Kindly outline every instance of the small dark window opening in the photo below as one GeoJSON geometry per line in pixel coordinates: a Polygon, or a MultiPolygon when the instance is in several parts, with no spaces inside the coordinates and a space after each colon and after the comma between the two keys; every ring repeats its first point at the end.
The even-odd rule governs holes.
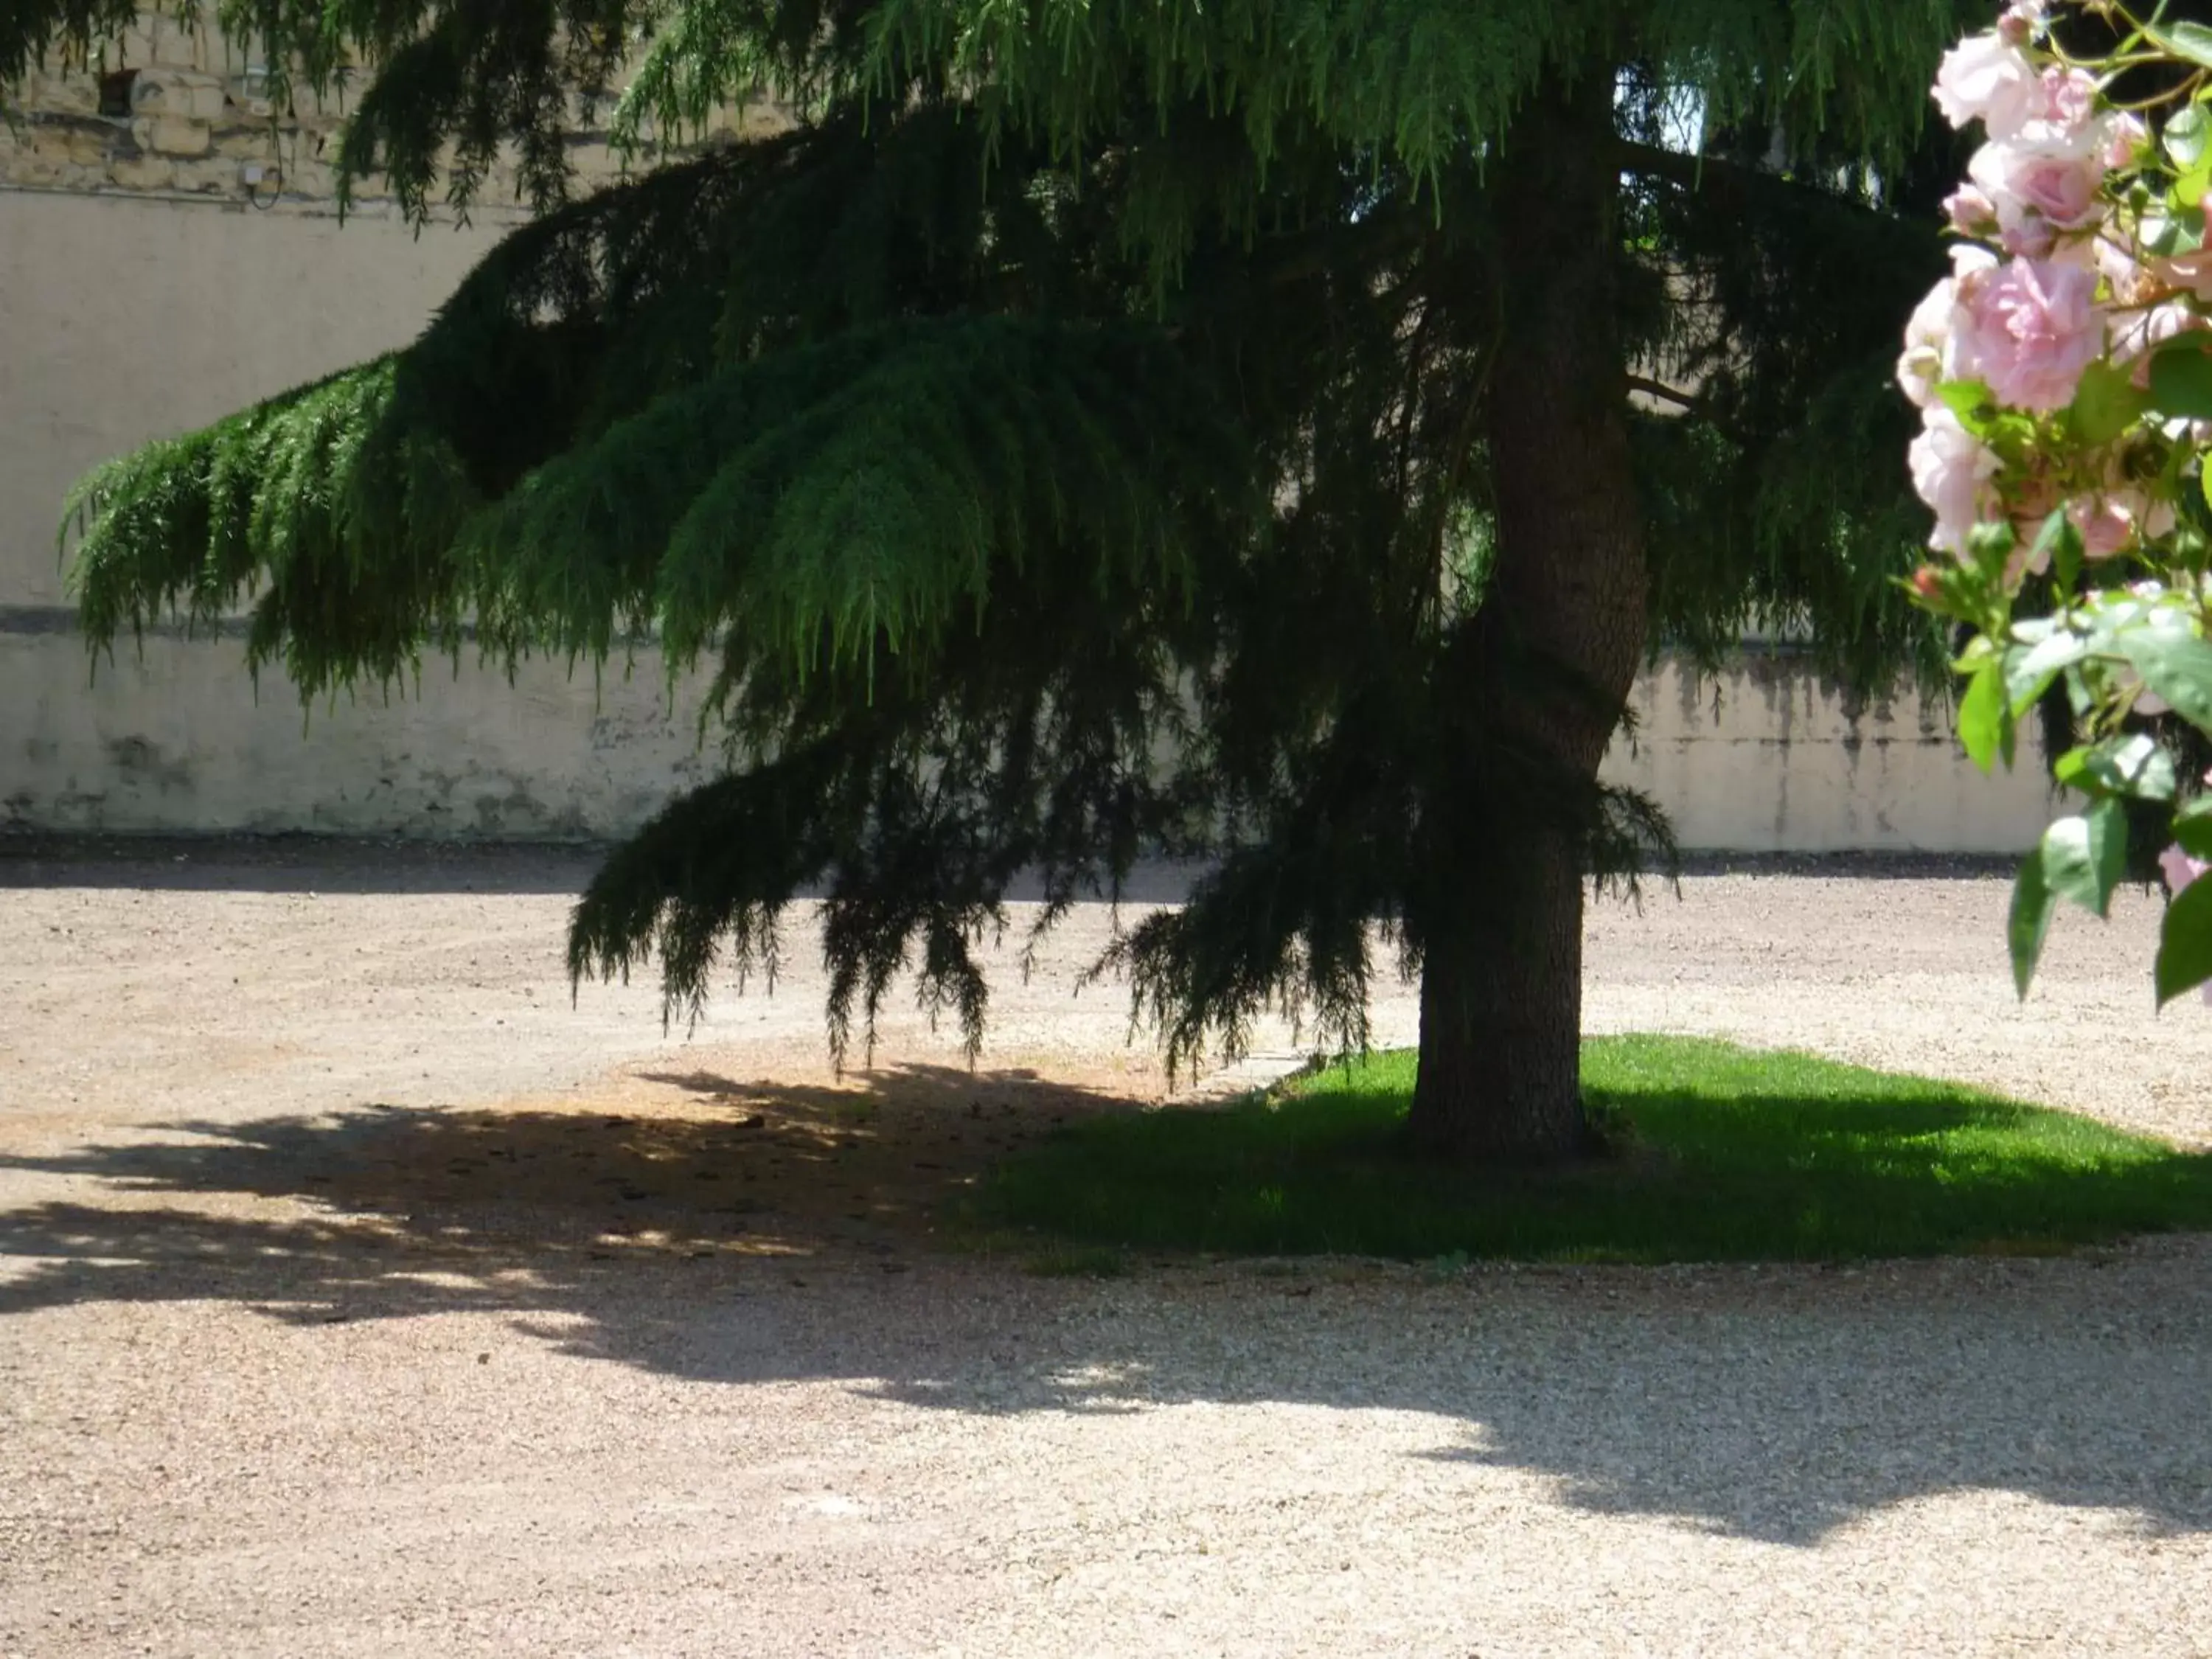
{"type": "Polygon", "coordinates": [[[127,119],[131,116],[134,84],[139,72],[137,69],[123,69],[98,76],[99,112],[101,117],[112,119],[127,119]]]}

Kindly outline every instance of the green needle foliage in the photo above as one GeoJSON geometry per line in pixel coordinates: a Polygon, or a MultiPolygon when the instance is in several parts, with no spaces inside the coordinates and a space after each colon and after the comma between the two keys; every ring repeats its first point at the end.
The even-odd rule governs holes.
{"type": "MultiPolygon", "coordinates": [[[[1656,809],[1595,779],[1636,661],[1654,637],[1714,657],[1749,620],[1810,624],[1827,668],[1870,685],[1927,651],[1893,588],[1920,529],[1900,490],[1906,409],[1887,389],[1899,324],[1942,264],[1933,206],[1958,157],[1920,118],[1929,69],[1959,21],[1950,0],[222,0],[214,12],[309,88],[336,85],[350,53],[375,64],[344,143],[348,175],[381,173],[412,212],[473,199],[502,143],[543,215],[502,241],[411,348],[95,471],[69,505],[85,626],[98,644],[171,611],[204,620],[251,607],[251,662],[279,664],[307,697],[410,679],[426,652],[599,663],[657,638],[673,674],[704,664],[728,775],[678,801],[610,861],[576,912],[570,963],[580,975],[658,963],[672,1010],[696,1009],[719,971],[774,973],[781,911],[803,890],[826,894],[831,1037],[842,1055],[904,970],[979,1043],[988,993],[976,956],[1017,872],[1042,871],[1051,920],[1156,849],[1216,859],[1189,907],[1135,928],[1113,955],[1178,1064],[1237,1048],[1270,1005],[1307,1014],[1322,1041],[1359,1046],[1377,944],[1431,981],[1457,1054],[1523,1042],[1490,1132],[1468,1129],[1487,1082],[1462,1060],[1442,1146],[1554,1152],[1576,1144],[1573,951],[1583,875],[1627,879],[1668,841],[1656,809]],[[805,116],[784,137],[690,155],[588,199],[568,200],[561,134],[630,64],[616,125],[648,154],[682,143],[715,105],[772,91],[805,116]]],[[[0,23],[0,79],[46,52],[86,53],[128,17],[130,0],[30,0],[0,23]]]]}

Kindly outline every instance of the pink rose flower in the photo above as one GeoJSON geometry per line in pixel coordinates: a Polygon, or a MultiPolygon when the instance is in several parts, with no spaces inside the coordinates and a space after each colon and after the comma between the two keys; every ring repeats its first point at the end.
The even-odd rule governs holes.
{"type": "Polygon", "coordinates": [[[1896,378],[1905,396],[1918,407],[1928,408],[1935,400],[1936,387],[1947,379],[1952,326],[1955,307],[1953,282],[1947,278],[1935,287],[1915,310],[1905,331],[1905,347],[1897,366],[1896,378]]]}
{"type": "Polygon", "coordinates": [[[2041,118],[2069,133],[2078,133],[2088,127],[2094,117],[2097,82],[2087,71],[2076,68],[2063,69],[2055,66],[2045,70],[2040,79],[2045,100],[2041,118]]]}
{"type": "Polygon", "coordinates": [[[2081,230],[2101,217],[2104,209],[2098,194],[2106,171],[2102,155],[2093,149],[2077,153],[2016,143],[1995,142],[1984,145],[1971,160],[1968,172],[1975,185],[1994,208],[1999,224],[2008,232],[2020,230],[2033,216],[2057,230],[2081,230]]]}
{"type": "MultiPolygon", "coordinates": [[[[2136,260],[2131,247],[2100,237],[2091,246],[2094,266],[2108,283],[2112,304],[2124,308],[2146,307],[2158,299],[2167,286],[2136,260]]],[[[2124,331],[2126,322],[2116,319],[2115,331],[2124,331]]]]}
{"type": "Polygon", "coordinates": [[[1980,280],[1978,275],[1996,270],[1998,261],[1986,248],[1960,244],[1951,250],[1954,275],[1934,287],[1915,310],[1906,326],[1904,351],[1897,366],[1897,380],[1909,399],[1923,410],[1934,401],[1936,386],[1947,380],[1960,378],[1957,358],[1958,295],[1962,281],[1980,280]]]}
{"type": "Polygon", "coordinates": [[[2178,895],[2211,866],[2189,854],[2177,844],[2169,846],[2160,856],[2160,864],[2171,895],[2178,895]]]}
{"type": "Polygon", "coordinates": [[[1995,270],[2002,262],[1985,248],[1967,245],[1957,245],[1949,250],[1954,280],[1962,284],[1978,278],[1981,274],[1995,270]]]}
{"type": "Polygon", "coordinates": [[[1962,235],[1979,237],[1993,234],[1997,226],[1996,208],[1987,195],[1975,186],[1966,185],[1954,192],[1942,204],[1952,229],[1962,235]]]}
{"type": "Polygon", "coordinates": [[[1954,337],[1960,374],[1984,379],[2000,402],[2040,412],[2062,409],[2070,403],[2083,371],[2105,349],[2105,317],[2095,303],[2096,274],[2081,265],[2045,259],[2023,259],[1957,279],[1959,316],[1954,337]]]}
{"type": "Polygon", "coordinates": [[[1999,468],[1996,454],[1969,433],[1948,408],[1938,405],[1924,411],[1923,430],[1910,447],[1910,465],[1916,493],[1935,512],[1936,522],[1928,544],[1965,560],[1968,535],[1996,499],[1990,482],[1999,468]]]}
{"type": "Polygon", "coordinates": [[[2205,301],[2212,301],[2212,250],[2201,250],[2195,252],[2154,258],[2148,263],[2151,275],[2166,287],[2182,289],[2205,301]]]}
{"type": "Polygon", "coordinates": [[[2011,0],[1998,20],[1996,31],[2002,40],[2016,47],[2026,46],[2044,25],[2044,0],[2011,0]]]}
{"type": "Polygon", "coordinates": [[[2076,498],[2068,504],[2068,515],[2082,536],[2086,556],[2094,561],[2115,556],[2142,541],[2155,540],[2172,532],[2179,520],[2172,501],[2155,496],[2141,483],[2128,479],[2121,471],[2118,454],[2115,452],[2106,457],[2108,473],[2106,486],[2094,495],[2076,498]]]}
{"type": "Polygon", "coordinates": [[[2141,150],[2148,143],[2149,135],[2145,124],[2134,113],[2121,113],[2109,118],[2104,130],[2103,158],[2108,168],[2116,169],[2130,166],[2141,150]]]}
{"type": "Polygon", "coordinates": [[[2085,556],[2094,561],[2116,556],[2135,540],[2136,520],[2129,507],[2111,495],[2069,504],[2067,515],[2082,537],[2085,556]]]}
{"type": "Polygon", "coordinates": [[[1981,120],[1990,137],[2002,140],[2017,136],[2028,122],[2045,113],[2050,101],[2035,67],[2022,49],[1992,33],[1970,36],[1945,55],[1940,65],[1932,95],[1948,122],[1961,130],[1976,118],[1981,120]]]}

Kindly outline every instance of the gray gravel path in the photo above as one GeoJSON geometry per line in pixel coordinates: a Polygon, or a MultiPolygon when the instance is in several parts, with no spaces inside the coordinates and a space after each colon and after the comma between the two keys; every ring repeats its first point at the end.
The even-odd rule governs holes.
{"type": "MultiPolygon", "coordinates": [[[[2058,1260],[1922,1263],[1842,1270],[1493,1270],[1445,1278],[1351,1263],[1159,1265],[1103,1285],[933,1254],[888,1218],[812,1212],[702,1244],[712,1206],[662,1191],[719,1170],[720,1138],[759,1115],[815,1189],[916,1124],[993,1139],[1091,1097],[1157,1094],[1157,1068],[1122,1047],[1119,1000],[1068,994],[1106,921],[1084,914],[1030,985],[1006,984],[983,1077],[949,1069],[953,1042],[901,1012],[877,1086],[830,1091],[809,973],[768,1000],[721,1002],[697,1040],[661,1036],[649,989],[588,988],[573,1008],[557,979],[558,929],[578,865],[561,854],[442,862],[200,848],[147,862],[1,863],[0,1171],[0,1655],[2212,1654],[2212,1240],[2171,1239],[2058,1260]],[[578,1137],[567,1176],[502,1175],[512,1205],[483,1196],[492,1126],[510,1150],[578,1137]]],[[[1709,1031],[1995,1084],[2180,1139],[2212,1143],[2212,1010],[2148,1014],[2141,970],[2155,912],[2131,897],[2113,927],[2063,927],[2049,983],[2022,1009],[2002,981],[2000,882],[1923,875],[1700,876],[1674,900],[1592,920],[1591,1026],[1709,1031]]],[[[1410,1003],[1395,994],[1379,1009],[1386,1036],[1410,1029],[1410,1003]]]]}

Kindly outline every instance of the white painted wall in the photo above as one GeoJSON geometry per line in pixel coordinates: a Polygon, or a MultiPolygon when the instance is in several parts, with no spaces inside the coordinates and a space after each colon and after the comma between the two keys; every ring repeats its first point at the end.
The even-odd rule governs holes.
{"type": "Polygon", "coordinates": [[[1807,672],[1798,656],[1750,657],[1728,675],[1702,679],[1670,663],[1644,677],[1631,701],[1639,726],[1633,744],[1616,742],[1606,775],[1651,793],[1665,806],[1685,848],[1729,851],[2006,853],[2025,850],[2057,812],[2040,759],[2025,744],[2017,771],[1985,777],[1966,759],[1954,734],[1948,708],[1929,708],[1911,692],[1858,708],[1807,672]]]}
{"type": "MultiPolygon", "coordinates": [[[[343,704],[305,721],[291,688],[272,678],[257,692],[240,668],[240,641],[157,635],[91,676],[82,641],[68,632],[53,530],[64,491],[90,465],[151,438],[179,432],[410,338],[489,244],[493,229],[410,231],[389,222],[196,202],[0,190],[0,826],[125,831],[312,830],[429,836],[604,836],[631,827],[662,798],[710,770],[694,744],[691,707],[669,708],[657,665],[599,688],[540,665],[512,687],[496,673],[430,672],[419,702],[343,704]]],[[[1964,763],[1945,721],[1909,698],[1854,711],[1783,657],[1699,685],[1669,666],[1638,688],[1638,746],[1616,750],[1611,775],[1649,790],[1670,810],[1685,847],[1746,851],[2014,851],[2030,842],[2051,814],[2039,767],[1992,781],[1964,763]]]]}
{"type": "Polygon", "coordinates": [[[263,211],[236,204],[0,190],[0,604],[58,604],[63,596],[53,540],[63,490],[92,465],[151,438],[191,430],[250,403],[406,343],[495,239],[495,228],[430,228],[418,236],[387,217],[353,217],[343,225],[326,212],[263,211]]]}

